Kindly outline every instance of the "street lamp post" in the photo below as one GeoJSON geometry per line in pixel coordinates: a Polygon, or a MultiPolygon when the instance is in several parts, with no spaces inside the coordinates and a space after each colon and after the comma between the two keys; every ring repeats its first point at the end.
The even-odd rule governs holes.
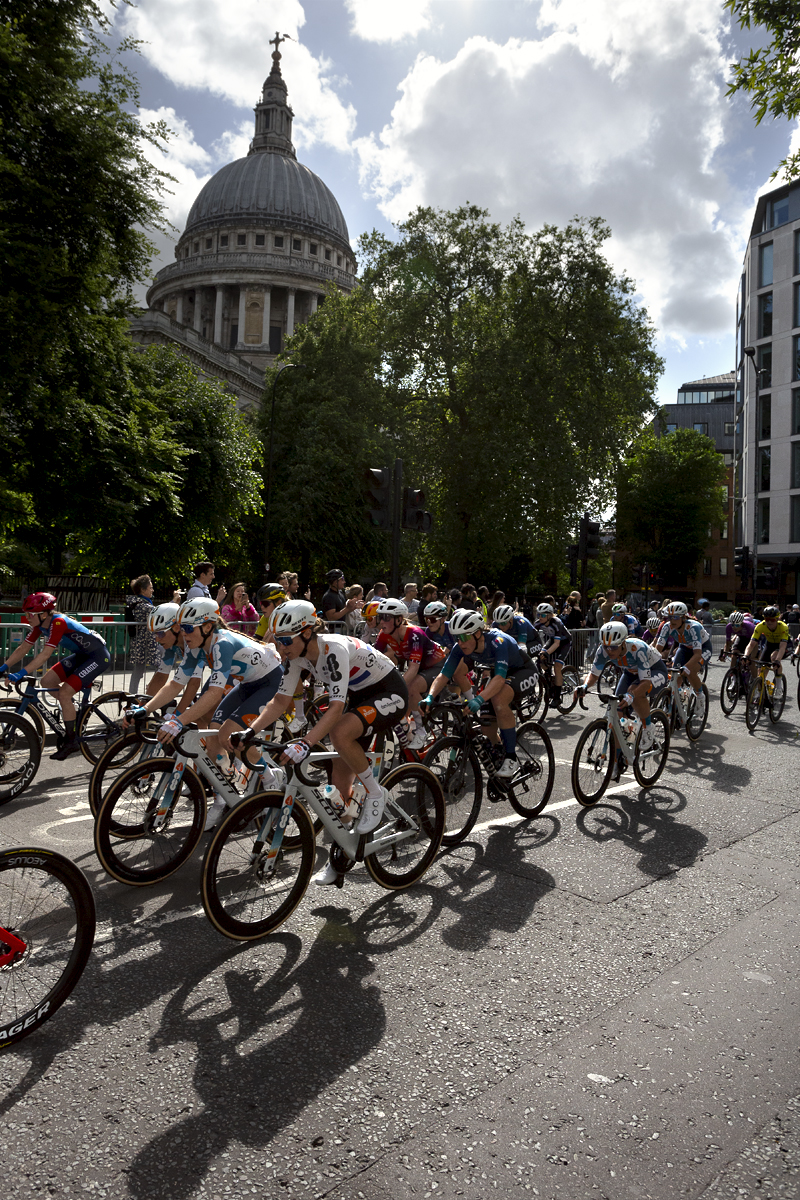
{"type": "Polygon", "coordinates": [[[269,582],[269,550],[272,476],[274,439],[274,417],[276,398],[276,389],[278,381],[285,370],[290,369],[301,370],[306,368],[305,364],[285,363],[276,372],[272,387],[267,467],[266,484],[266,502],[264,548],[264,562],[265,582],[269,582]]]}
{"type": "MultiPolygon", "coordinates": [[[[758,429],[759,411],[760,375],[764,369],[757,367],[755,362],[756,348],[752,346],[745,346],[743,350],[744,355],[751,360],[755,375],[754,425],[753,452],[755,465],[753,471],[754,493],[752,576],[752,605],[754,614],[757,603],[757,581],[758,559],[759,529],[759,512],[758,507],[760,458],[759,453],[759,433],[758,429]]],[[[743,445],[745,440],[745,432],[743,426],[743,445]]]]}

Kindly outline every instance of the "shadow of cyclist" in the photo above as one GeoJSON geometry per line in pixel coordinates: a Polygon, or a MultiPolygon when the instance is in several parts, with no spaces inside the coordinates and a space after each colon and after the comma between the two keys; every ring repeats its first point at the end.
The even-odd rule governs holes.
{"type": "Polygon", "coordinates": [[[687,804],[686,796],[675,788],[657,786],[637,797],[618,793],[614,805],[601,803],[581,811],[575,825],[583,835],[598,841],[616,841],[640,853],[637,868],[650,878],[659,878],[694,864],[709,840],[698,830],[688,824],[676,820],[675,813],[683,811],[687,804]]]}

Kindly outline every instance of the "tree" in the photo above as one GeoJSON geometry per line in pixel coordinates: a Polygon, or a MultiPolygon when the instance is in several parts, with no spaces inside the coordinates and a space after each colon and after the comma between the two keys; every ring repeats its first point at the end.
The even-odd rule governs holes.
{"type": "Polygon", "coordinates": [[[711,439],[697,431],[681,428],[658,437],[650,428],[641,434],[620,466],[617,493],[617,548],[630,553],[634,562],[645,562],[667,586],[684,586],[687,576],[695,573],[709,539],[709,528],[720,525],[725,518],[724,492],[727,470],[711,439]]]}
{"type": "MultiPolygon", "coordinates": [[[[800,17],[797,0],[725,0],[725,6],[737,20],[742,29],[761,25],[772,37],[767,46],[750,51],[749,55],[732,65],[733,77],[726,94],[733,95],[742,90],[750,95],[757,125],[769,114],[774,119],[783,117],[792,122],[800,116],[800,17]]],[[[800,152],[783,159],[770,177],[774,179],[783,171],[787,180],[800,176],[800,152]]]]}

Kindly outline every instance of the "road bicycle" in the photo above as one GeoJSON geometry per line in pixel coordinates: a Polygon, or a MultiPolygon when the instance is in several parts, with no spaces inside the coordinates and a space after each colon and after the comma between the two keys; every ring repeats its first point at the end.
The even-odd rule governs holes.
{"type": "Polygon", "coordinates": [[[665,766],[670,746],[670,729],[666,714],[650,705],[650,712],[654,741],[648,749],[642,749],[641,744],[644,728],[639,718],[628,709],[624,715],[620,714],[619,698],[612,693],[598,692],[600,701],[607,705],[605,715],[590,722],[581,735],[575,749],[571,771],[573,794],[581,805],[589,807],[597,803],[609,786],[618,748],[621,753],[625,766],[632,769],[637,783],[643,788],[650,788],[656,783],[665,766]]]}
{"type": "Polygon", "coordinates": [[[57,1011],[74,989],[87,963],[94,942],[96,920],[94,897],[84,874],[68,858],[49,850],[29,847],[0,850],[0,1051],[18,1042],[36,1030],[57,1011]]]}
{"type": "Polygon", "coordinates": [[[117,741],[110,743],[99,757],[91,772],[88,788],[88,799],[92,814],[96,817],[107,792],[121,770],[152,757],[165,756],[162,744],[153,739],[145,741],[144,733],[155,734],[163,720],[160,715],[144,721],[136,721],[134,725],[123,733],[117,741]]]}
{"type": "Polygon", "coordinates": [[[748,691],[745,717],[748,730],[752,732],[756,729],[763,711],[767,709],[771,721],[774,725],[779,721],[784,709],[787,688],[785,677],[779,664],[768,660],[757,659],[758,672],[752,682],[748,691]],[[771,681],[768,676],[771,671],[774,677],[771,681]]]}
{"type": "Polygon", "coordinates": [[[463,702],[450,701],[439,705],[451,709],[451,733],[435,741],[422,760],[439,779],[445,798],[446,820],[442,843],[453,846],[466,838],[476,823],[481,807],[485,776],[487,794],[492,803],[506,800],[521,817],[532,818],[544,809],[552,792],[555,769],[554,753],[550,738],[543,726],[535,721],[524,721],[516,731],[517,772],[508,779],[501,779],[496,772],[505,754],[502,743],[494,747],[485,732],[482,718],[465,712],[463,702]]]}
{"type": "MultiPolygon", "coordinates": [[[[315,814],[332,838],[331,861],[339,875],[339,887],[349,869],[362,862],[376,883],[389,890],[405,889],[421,879],[438,853],[445,824],[445,801],[437,778],[424,764],[403,763],[384,776],[381,783],[389,793],[381,823],[373,832],[359,836],[351,819],[339,813],[319,785],[319,771],[337,757],[335,750],[313,751],[304,762],[295,766],[283,789],[266,790],[247,797],[226,815],[207,848],[201,872],[201,898],[208,918],[222,934],[236,940],[256,940],[273,932],[289,917],[304,896],[314,869],[316,846],[311,814],[315,814]]],[[[367,756],[375,776],[380,777],[383,740],[380,733],[367,756]]],[[[285,746],[261,740],[262,758],[280,754],[285,746]]],[[[363,800],[364,788],[357,779],[353,793],[363,800]]]]}
{"type": "MultiPolygon", "coordinates": [[[[135,696],[122,691],[104,693],[91,701],[91,692],[99,684],[93,684],[83,689],[77,706],[75,732],[80,741],[81,752],[88,762],[95,763],[105,748],[122,735],[121,721],[124,710],[132,704],[150,698],[135,696]]],[[[19,697],[18,701],[0,701],[0,720],[8,710],[30,721],[43,748],[48,727],[56,736],[57,749],[61,747],[66,736],[60,706],[48,704],[46,697],[57,690],[38,687],[31,678],[14,684],[19,697]]],[[[0,690],[10,693],[11,687],[0,684],[0,690]]]]}
{"type": "Polygon", "coordinates": [[[38,771],[41,755],[41,745],[34,729],[30,722],[12,712],[0,713],[0,804],[6,803],[21,794],[29,785],[38,771]]]}
{"type": "Polygon", "coordinates": [[[671,732],[683,728],[690,741],[697,741],[705,728],[709,713],[709,695],[707,685],[701,684],[700,692],[696,696],[684,668],[673,668],[669,671],[669,682],[658,690],[650,700],[651,710],[656,709],[663,711],[667,717],[671,732]]]}
{"type": "Polygon", "coordinates": [[[577,701],[575,690],[581,682],[581,674],[575,667],[566,665],[562,667],[562,674],[563,684],[560,697],[557,701],[553,701],[553,689],[555,685],[553,664],[549,656],[545,658],[540,655],[538,659],[542,690],[542,708],[539,714],[540,720],[544,720],[550,707],[554,707],[561,715],[566,715],[572,711],[577,701]]]}
{"type": "MultiPolygon", "coordinates": [[[[734,710],[740,698],[747,696],[752,681],[748,662],[743,655],[737,653],[731,655],[731,663],[722,680],[720,688],[720,704],[724,715],[729,716],[734,710]]],[[[727,653],[723,650],[719,657],[719,661],[725,661],[727,653]]]]}

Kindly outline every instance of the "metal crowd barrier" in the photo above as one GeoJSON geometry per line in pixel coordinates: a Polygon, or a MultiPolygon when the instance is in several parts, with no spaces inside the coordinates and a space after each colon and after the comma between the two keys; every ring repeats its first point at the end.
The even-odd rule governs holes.
{"type": "MultiPolygon", "coordinates": [[[[111,660],[108,668],[100,678],[101,691],[128,690],[133,667],[130,660],[132,640],[141,629],[136,623],[104,619],[97,620],[76,614],[78,620],[101,637],[108,647],[111,660]]],[[[27,623],[4,621],[0,626],[0,661],[4,662],[25,638],[31,627],[27,623]]],[[[71,652],[59,647],[43,669],[46,670],[71,652]]],[[[155,670],[147,667],[143,676],[140,690],[145,688],[155,670]]],[[[41,638],[22,665],[43,648],[44,642],[41,638]]]]}

